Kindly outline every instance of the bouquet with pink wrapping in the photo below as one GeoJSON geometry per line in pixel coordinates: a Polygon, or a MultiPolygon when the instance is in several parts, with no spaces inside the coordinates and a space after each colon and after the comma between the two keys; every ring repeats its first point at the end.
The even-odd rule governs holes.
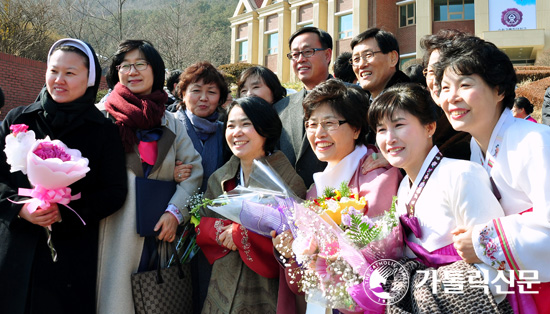
{"type": "MultiPolygon", "coordinates": [[[[69,148],[59,140],[52,140],[48,137],[42,140],[34,140],[34,132],[27,131],[27,125],[13,125],[9,128],[14,132],[6,137],[6,146],[4,150],[8,157],[7,161],[12,167],[11,172],[21,171],[26,175],[34,189],[19,188],[18,192],[19,196],[27,196],[31,198],[17,203],[28,203],[27,208],[30,213],[43,208],[47,208],[54,204],[61,204],[72,210],[81,220],[85,224],[81,217],[67,205],[72,201],[80,198],[80,193],[71,196],[71,190],[68,186],[83,178],[89,170],[87,158],[83,158],[79,150],[69,148]],[[21,165],[25,163],[25,168],[21,165]]],[[[48,236],[48,242],[52,255],[52,260],[57,261],[57,254],[51,242],[51,226],[45,229],[48,236]]]]}
{"type": "Polygon", "coordinates": [[[78,199],[80,195],[71,196],[71,190],[68,186],[83,178],[90,169],[88,166],[88,159],[82,157],[80,151],[73,149],[69,149],[63,142],[56,140],[51,140],[47,136],[46,139],[37,141],[31,148],[27,155],[27,176],[34,189],[19,189],[19,194],[23,196],[29,196],[34,197],[28,201],[28,208],[31,213],[39,207],[46,207],[53,203],[57,203],[66,205],[72,200],[78,199]]]}
{"type": "Polygon", "coordinates": [[[83,178],[90,169],[88,165],[89,162],[87,158],[83,158],[79,150],[68,148],[65,144],[58,140],[51,140],[47,137],[43,140],[39,140],[32,146],[27,159],[27,175],[29,180],[33,186],[39,186],[52,190],[66,187],[83,178]]]}
{"type": "MultiPolygon", "coordinates": [[[[378,259],[399,259],[403,254],[403,241],[400,228],[399,221],[395,214],[395,208],[393,204],[391,209],[382,216],[371,219],[355,208],[350,207],[342,211],[340,226],[329,218],[327,212],[301,206],[296,207],[296,224],[298,232],[292,248],[297,260],[301,265],[301,280],[300,284],[306,295],[306,301],[330,308],[336,308],[352,312],[381,313],[385,307],[369,299],[367,293],[372,287],[366,284],[363,279],[369,265],[378,259]]],[[[375,285],[375,290],[381,287],[375,285]]]]}

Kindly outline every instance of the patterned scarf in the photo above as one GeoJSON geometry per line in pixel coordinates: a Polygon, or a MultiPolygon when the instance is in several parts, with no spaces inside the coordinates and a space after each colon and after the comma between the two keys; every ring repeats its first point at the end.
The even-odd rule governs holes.
{"type": "Polygon", "coordinates": [[[137,130],[148,130],[160,126],[165,110],[165,103],[168,97],[166,93],[162,90],[157,90],[148,95],[140,96],[134,94],[125,86],[118,82],[115,87],[105,102],[105,107],[108,113],[114,117],[116,121],[115,123],[119,128],[120,135],[126,152],[133,152],[135,143],[136,145],[139,141],[136,134],[137,130]]]}
{"type": "Polygon", "coordinates": [[[214,113],[207,117],[203,118],[195,115],[187,109],[185,109],[185,113],[189,119],[201,141],[207,140],[211,135],[217,131],[218,112],[214,110],[214,113]]]}

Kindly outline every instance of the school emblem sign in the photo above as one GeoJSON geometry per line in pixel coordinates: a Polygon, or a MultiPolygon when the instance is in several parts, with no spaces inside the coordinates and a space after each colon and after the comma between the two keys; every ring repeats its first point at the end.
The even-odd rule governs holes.
{"type": "Polygon", "coordinates": [[[515,27],[521,23],[523,19],[523,13],[519,10],[516,8],[508,8],[502,12],[501,22],[508,27],[515,27]]]}
{"type": "Polygon", "coordinates": [[[488,0],[489,4],[489,31],[497,31],[520,30],[537,29],[537,11],[536,6],[537,0],[488,0]]]}

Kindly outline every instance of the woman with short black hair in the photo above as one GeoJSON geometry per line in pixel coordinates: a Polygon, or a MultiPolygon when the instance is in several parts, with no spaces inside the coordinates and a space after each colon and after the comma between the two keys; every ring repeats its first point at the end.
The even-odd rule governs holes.
{"type": "Polygon", "coordinates": [[[440,87],[440,104],[454,129],[472,134],[470,160],[481,165],[493,180],[493,190],[500,202],[506,216],[468,227],[458,228],[455,232],[455,246],[464,260],[469,263],[482,262],[500,270],[512,271],[517,276],[523,270],[538,271],[537,280],[543,283],[536,287],[538,294],[526,294],[515,284],[515,294],[508,295],[508,300],[522,312],[534,313],[538,308],[539,313],[550,313],[550,274],[547,270],[550,257],[550,173],[550,130],[547,126],[514,118],[511,111],[514,101],[517,78],[514,67],[508,56],[492,43],[477,37],[472,36],[455,39],[442,49],[440,62],[436,66],[436,81],[440,87]],[[532,297],[535,301],[537,309],[531,307],[523,308],[532,297]]]}
{"type": "Polygon", "coordinates": [[[197,192],[202,178],[201,158],[193,147],[183,124],[170,113],[165,111],[165,103],[168,97],[163,88],[164,82],[164,63],[160,55],[150,42],[143,40],[127,40],[120,43],[107,74],[108,81],[115,86],[105,101],[106,113],[116,122],[126,154],[126,163],[129,191],[125,204],[117,213],[102,221],[100,236],[98,279],[98,313],[134,313],[134,307],[130,277],[132,273],[149,270],[150,261],[155,255],[155,236],[141,237],[136,230],[136,204],[137,200],[136,177],[167,181],[174,181],[174,171],[177,159],[193,166],[193,171],[188,179],[177,184],[174,193],[154,228],[159,241],[174,242],[178,225],[190,219],[187,205],[189,198],[197,192]]]}
{"type": "MultiPolygon", "coordinates": [[[[470,226],[503,215],[502,209],[491,191],[490,179],[480,166],[469,161],[446,158],[440,153],[432,138],[436,128],[436,106],[427,90],[417,84],[408,83],[394,86],[388,89],[374,101],[369,110],[369,123],[375,128],[377,144],[383,154],[392,166],[402,168],[407,174],[399,186],[396,210],[404,230],[405,255],[415,260],[406,264],[413,281],[422,275],[422,270],[426,267],[442,267],[462,260],[453,246],[453,232],[457,226],[470,226]]],[[[504,300],[507,285],[501,285],[498,279],[496,270],[482,263],[474,266],[460,262],[452,266],[459,276],[481,270],[493,295],[485,295],[482,290],[464,291],[470,296],[480,301],[479,307],[490,305],[486,308],[494,312],[497,308],[497,302],[504,300]]],[[[429,295],[422,296],[418,291],[418,286],[412,288],[403,301],[394,306],[407,311],[410,304],[418,304],[419,312],[428,312],[436,310],[429,295]]],[[[455,299],[450,295],[444,295],[454,304],[469,303],[470,299],[461,297],[455,299]]],[[[438,309],[444,312],[444,306],[438,309]]]]}
{"type": "MultiPolygon", "coordinates": [[[[246,230],[243,226],[226,219],[208,209],[204,209],[200,224],[197,228],[197,242],[213,267],[208,293],[202,313],[275,313],[277,308],[279,267],[273,255],[273,247],[271,239],[246,230]]],[[[237,185],[246,186],[250,185],[254,159],[264,158],[298,197],[305,197],[306,188],[302,180],[283,153],[274,149],[282,130],[282,124],[276,112],[269,103],[258,97],[242,98],[230,105],[225,126],[225,138],[233,154],[229,161],[210,176],[205,197],[212,199],[234,189],[237,185]]]]}
{"type": "Polygon", "coordinates": [[[263,99],[272,105],[283,98],[286,97],[287,93],[286,89],[282,86],[277,76],[269,68],[262,66],[254,66],[242,72],[237,85],[237,97],[257,96],[263,99]]]}
{"type": "MultiPolygon", "coordinates": [[[[227,111],[229,112],[236,106],[240,107],[253,124],[256,131],[259,135],[265,138],[263,149],[267,155],[273,153],[282,131],[282,124],[279,118],[277,120],[273,114],[274,110],[260,110],[265,108],[265,101],[258,97],[245,97],[234,102],[228,107],[227,111]],[[259,108],[253,106],[261,104],[259,108]]],[[[228,119],[225,123],[225,128],[227,129],[229,121],[228,119]]]]}

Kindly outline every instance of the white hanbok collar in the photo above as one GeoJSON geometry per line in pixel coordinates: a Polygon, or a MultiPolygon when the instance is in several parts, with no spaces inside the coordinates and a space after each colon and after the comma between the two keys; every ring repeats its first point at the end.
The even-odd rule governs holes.
{"type": "Polygon", "coordinates": [[[349,154],[333,167],[327,166],[323,172],[314,173],[313,176],[318,197],[322,195],[326,187],[338,188],[341,182],[345,181],[349,182],[357,169],[361,160],[367,152],[367,147],[363,145],[360,145],[355,147],[354,151],[349,154]]]}
{"type": "Polygon", "coordinates": [[[482,151],[478,144],[472,136],[470,145],[471,151],[471,156],[470,160],[477,163],[481,164],[486,170],[490,175],[492,167],[493,167],[498,154],[503,140],[504,134],[511,124],[514,123],[515,119],[510,109],[506,108],[505,109],[492,132],[489,144],[485,156],[484,156],[482,151]]]}

